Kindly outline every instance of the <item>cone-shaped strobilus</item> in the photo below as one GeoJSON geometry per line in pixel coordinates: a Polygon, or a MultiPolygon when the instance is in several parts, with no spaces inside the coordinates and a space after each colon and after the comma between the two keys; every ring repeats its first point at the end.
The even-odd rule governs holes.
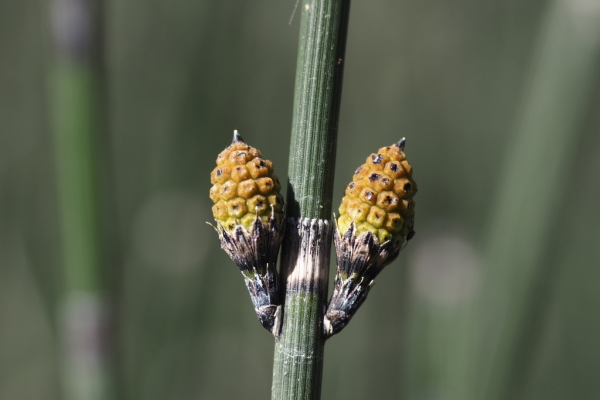
{"type": "Polygon", "coordinates": [[[261,152],[245,143],[237,131],[234,131],[233,143],[218,155],[216,168],[212,171],[210,196],[215,204],[212,209],[221,245],[241,271],[248,289],[259,320],[266,329],[278,337],[281,298],[279,291],[279,280],[276,268],[277,256],[284,232],[283,199],[280,193],[280,184],[273,172],[273,164],[268,160],[262,158],[261,152]]]}
{"type": "Polygon", "coordinates": [[[412,177],[412,168],[406,159],[404,152],[405,138],[390,147],[384,147],[367,157],[366,162],[355,171],[352,182],[347,186],[339,211],[334,238],[337,256],[337,269],[333,294],[327,309],[324,321],[324,336],[329,337],[337,333],[346,326],[366,298],[375,278],[383,268],[394,260],[405,245],[414,236],[414,197],[418,189],[412,177]]]}

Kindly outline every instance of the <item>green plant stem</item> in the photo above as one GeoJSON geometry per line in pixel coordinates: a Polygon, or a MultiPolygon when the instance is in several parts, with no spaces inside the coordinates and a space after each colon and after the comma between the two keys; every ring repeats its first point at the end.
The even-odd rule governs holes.
{"type": "MultiPolygon", "coordinates": [[[[571,192],[556,190],[561,183],[569,184],[577,156],[577,144],[580,139],[581,125],[589,106],[598,72],[600,49],[597,22],[584,13],[579,13],[571,2],[551,1],[547,8],[536,45],[528,89],[524,101],[522,115],[518,121],[514,139],[506,144],[507,151],[497,191],[484,258],[487,269],[481,292],[479,316],[482,327],[479,336],[481,351],[476,353],[479,360],[473,365],[485,365],[472,375],[475,384],[469,385],[477,390],[471,398],[502,399],[527,397],[522,392],[530,378],[533,364],[542,341],[538,339],[545,328],[544,313],[555,271],[548,267],[547,248],[557,233],[563,231],[561,216],[572,207],[571,192]],[[588,29],[594,29],[595,34],[587,34],[588,29]]],[[[466,346],[474,347],[472,340],[466,346]]]]}
{"type": "MultiPolygon", "coordinates": [[[[106,89],[102,30],[104,10],[102,0],[93,0],[87,3],[85,23],[82,27],[90,40],[81,47],[74,47],[68,37],[59,35],[55,38],[56,51],[51,72],[52,110],[56,174],[63,271],[62,297],[58,313],[61,319],[63,398],[82,400],[115,399],[118,394],[113,390],[116,379],[114,356],[113,293],[109,284],[112,273],[111,250],[114,235],[108,232],[110,216],[107,198],[111,192],[107,188],[105,169],[107,162],[106,107],[106,89]]],[[[68,12],[68,3],[56,2],[54,13],[63,14],[68,12]]]]}
{"type": "Polygon", "coordinates": [[[282,278],[286,291],[281,335],[276,339],[273,376],[272,399],[320,399],[324,341],[322,324],[327,295],[328,270],[331,241],[331,230],[330,218],[338,120],[341,94],[342,76],[350,4],[350,0],[306,0],[301,3],[301,22],[290,155],[287,206],[288,225],[282,253],[282,278]]]}

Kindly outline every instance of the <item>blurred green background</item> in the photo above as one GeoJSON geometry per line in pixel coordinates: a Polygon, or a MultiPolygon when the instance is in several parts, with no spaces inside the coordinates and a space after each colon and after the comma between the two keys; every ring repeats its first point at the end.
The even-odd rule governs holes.
{"type": "MultiPolygon", "coordinates": [[[[270,393],[273,339],[258,323],[238,271],[219,246],[216,233],[204,223],[211,220],[208,178],[218,152],[228,145],[234,128],[275,163],[277,173],[285,182],[291,122],[299,15],[289,24],[295,1],[108,1],[88,4],[82,0],[2,0],[0,12],[0,399],[266,399],[270,393]]],[[[502,399],[598,399],[600,390],[600,0],[389,1],[352,3],[339,134],[334,204],[338,204],[354,169],[373,151],[407,136],[407,153],[419,185],[415,239],[382,274],[365,305],[345,330],[326,344],[323,399],[400,399],[423,400],[502,399]]]]}

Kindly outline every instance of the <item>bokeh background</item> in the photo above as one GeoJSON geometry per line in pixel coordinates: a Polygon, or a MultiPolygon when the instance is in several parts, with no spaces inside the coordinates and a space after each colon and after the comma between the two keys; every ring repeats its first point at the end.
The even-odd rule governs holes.
{"type": "MultiPolygon", "coordinates": [[[[289,24],[295,1],[166,1],[2,0],[0,12],[0,399],[266,399],[270,392],[273,338],[258,324],[238,270],[219,247],[216,233],[204,223],[211,220],[208,178],[218,152],[228,145],[234,128],[275,163],[277,173],[285,183],[292,110],[299,14],[289,24]]],[[[415,239],[379,277],[370,297],[349,326],[326,344],[323,399],[479,400],[484,399],[600,399],[600,0],[384,1],[354,1],[351,12],[338,144],[334,204],[338,204],[354,169],[373,151],[407,136],[407,153],[419,185],[415,239]]]]}

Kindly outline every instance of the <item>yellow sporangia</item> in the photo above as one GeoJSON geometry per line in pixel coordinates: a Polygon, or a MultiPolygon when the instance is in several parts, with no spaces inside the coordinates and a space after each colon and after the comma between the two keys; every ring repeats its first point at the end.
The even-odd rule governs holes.
{"type": "Polygon", "coordinates": [[[412,168],[408,162],[403,151],[405,140],[401,141],[388,147],[384,147],[367,157],[366,162],[355,171],[352,182],[346,187],[344,196],[339,210],[340,214],[337,223],[340,235],[344,234],[350,227],[353,221],[355,225],[355,235],[358,236],[365,232],[371,232],[382,243],[390,240],[399,241],[402,246],[411,237],[414,220],[414,208],[415,204],[413,198],[417,191],[417,186],[412,177],[412,168]]]}
{"type": "Polygon", "coordinates": [[[243,225],[249,232],[253,222],[258,218],[266,225],[273,214],[278,224],[283,217],[283,198],[279,192],[281,187],[277,177],[273,173],[273,165],[271,161],[262,158],[261,152],[245,143],[239,134],[235,130],[233,143],[219,154],[216,161],[217,166],[211,173],[211,181],[213,185],[210,191],[210,197],[215,204],[212,208],[214,219],[226,230],[231,232],[239,225],[243,225]]]}

